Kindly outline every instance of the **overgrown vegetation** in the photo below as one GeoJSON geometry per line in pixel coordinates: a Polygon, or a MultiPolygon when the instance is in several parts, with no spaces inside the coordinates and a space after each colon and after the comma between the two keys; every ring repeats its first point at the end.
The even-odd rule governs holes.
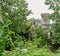
{"type": "Polygon", "coordinates": [[[53,9],[54,11],[55,12],[48,16],[50,17],[47,18],[53,18],[55,21],[54,25],[53,23],[52,26],[50,27],[53,27],[49,30],[48,28],[49,32],[51,29],[52,33],[52,36],[50,36],[49,37],[48,32],[44,31],[41,25],[36,26],[35,27],[33,23],[32,25],[32,22],[27,20],[27,16],[30,15],[31,12],[32,14],[31,10],[26,9],[28,8],[28,5],[25,0],[0,0],[0,17],[1,15],[0,24],[0,56],[59,56],[60,54],[60,50],[57,49],[60,47],[60,13],[59,15],[60,8],[59,3],[60,1],[58,0],[52,0],[54,1],[50,0],[46,0],[46,4],[51,6],[50,7],[49,9],[53,9]],[[55,52],[54,54],[52,51],[52,50],[55,52]]]}

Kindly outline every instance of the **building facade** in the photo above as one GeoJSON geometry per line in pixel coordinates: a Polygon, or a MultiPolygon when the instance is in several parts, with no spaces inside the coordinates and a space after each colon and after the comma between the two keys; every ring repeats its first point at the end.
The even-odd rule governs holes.
{"type": "Polygon", "coordinates": [[[49,13],[42,13],[41,16],[41,22],[42,28],[46,30],[47,29],[51,28],[50,20],[48,19],[49,13]]]}

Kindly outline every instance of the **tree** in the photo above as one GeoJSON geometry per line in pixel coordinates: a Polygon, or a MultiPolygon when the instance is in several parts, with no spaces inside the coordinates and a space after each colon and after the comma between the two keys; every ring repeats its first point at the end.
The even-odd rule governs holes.
{"type": "Polygon", "coordinates": [[[60,17],[59,15],[60,13],[59,14],[60,10],[60,0],[46,0],[45,4],[48,5],[49,5],[49,9],[52,9],[54,12],[50,15],[56,19],[59,17],[60,17]]]}
{"type": "Polygon", "coordinates": [[[29,36],[25,36],[28,35],[29,32],[29,29],[30,29],[30,24],[27,23],[27,16],[31,13],[31,10],[28,10],[28,5],[25,0],[0,0],[0,14],[3,17],[0,19],[0,41],[2,40],[2,42],[0,42],[1,45],[0,45],[0,55],[2,51],[5,49],[5,50],[11,50],[12,49],[13,50],[15,46],[15,43],[14,43],[17,40],[18,41],[19,38],[19,41],[22,39],[20,38],[21,35],[22,37],[26,37],[26,38],[29,36]],[[12,48],[13,48],[13,49],[12,48]]]}
{"type": "Polygon", "coordinates": [[[52,9],[54,11],[49,17],[54,19],[55,21],[55,22],[52,26],[53,32],[54,30],[52,42],[54,44],[60,44],[60,0],[46,0],[45,4],[50,6],[49,9],[52,9]]]}
{"type": "Polygon", "coordinates": [[[27,23],[26,25],[27,19],[27,17],[31,12],[31,10],[28,10],[28,2],[27,4],[25,0],[0,0],[0,14],[1,14],[3,19],[6,18],[7,18],[13,22],[13,23],[14,24],[10,25],[10,29],[16,33],[17,33],[21,34],[20,33],[24,34],[26,30],[26,26],[28,27],[27,23]]]}

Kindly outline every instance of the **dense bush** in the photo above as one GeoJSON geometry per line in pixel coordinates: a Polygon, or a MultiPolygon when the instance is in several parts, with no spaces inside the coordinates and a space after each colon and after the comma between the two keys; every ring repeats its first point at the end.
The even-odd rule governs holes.
{"type": "Polygon", "coordinates": [[[52,37],[52,44],[59,44],[60,46],[60,22],[59,24],[60,20],[59,18],[57,18],[55,23],[53,24],[52,25],[53,36],[52,37]]]}
{"type": "Polygon", "coordinates": [[[41,25],[38,25],[35,31],[36,33],[37,38],[41,37],[43,34],[43,29],[41,25]]]}
{"type": "Polygon", "coordinates": [[[1,18],[0,23],[0,54],[4,49],[11,48],[14,46],[14,45],[12,41],[14,41],[12,39],[12,35],[15,33],[9,29],[9,27],[12,23],[10,20],[6,19],[4,19],[4,22],[1,18]]]}
{"type": "Polygon", "coordinates": [[[40,42],[41,45],[44,45],[48,43],[48,33],[47,35],[48,32],[43,30],[42,26],[40,25],[38,25],[35,31],[36,32],[36,36],[38,40],[36,41],[40,42]]]}

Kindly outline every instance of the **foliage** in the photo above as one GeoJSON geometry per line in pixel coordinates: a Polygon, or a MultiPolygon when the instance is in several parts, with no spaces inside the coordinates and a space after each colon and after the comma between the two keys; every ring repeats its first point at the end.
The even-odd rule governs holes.
{"type": "Polygon", "coordinates": [[[60,44],[60,25],[59,21],[60,23],[60,19],[55,20],[58,21],[52,25],[53,34],[52,41],[54,44],[60,44]]]}
{"type": "Polygon", "coordinates": [[[29,31],[30,27],[31,24],[28,24],[27,17],[27,16],[32,12],[27,9],[28,6],[26,5],[28,5],[25,0],[7,0],[3,1],[5,0],[0,0],[0,15],[2,16],[0,20],[0,53],[4,50],[9,50],[7,51],[12,50],[17,46],[15,45],[17,44],[18,47],[19,45],[17,43],[18,43],[22,46],[20,42],[18,41],[24,40],[24,37],[28,38],[29,31]],[[21,36],[20,37],[20,35],[21,35],[21,36]],[[23,38],[23,39],[22,40],[22,38],[23,38]]]}
{"type": "MultiPolygon", "coordinates": [[[[28,5],[25,0],[0,0],[0,14],[2,17],[0,20],[0,56],[55,56],[55,54],[51,52],[47,47],[46,49],[47,45],[44,44],[49,43],[47,42],[48,38],[48,37],[46,33],[47,32],[43,33],[43,29],[42,29],[41,25],[37,25],[39,26],[35,28],[33,27],[35,26],[31,25],[33,23],[27,20],[27,16],[30,15],[31,11],[26,8],[28,8],[27,4],[28,5]],[[32,41],[30,40],[28,40],[29,38],[29,34],[32,34],[34,36],[36,33],[36,38],[34,37],[32,41]],[[44,45],[46,46],[45,47],[41,48],[40,47],[41,45],[44,45]],[[26,39],[27,37],[27,40],[26,39]]],[[[60,15],[59,17],[60,14],[58,13],[60,8],[59,7],[59,1],[55,0],[51,1],[53,0],[46,0],[46,4],[49,4],[50,5],[50,9],[53,9],[54,11],[54,13],[50,15],[52,16],[50,17],[54,16],[55,18],[55,22],[52,26],[53,34],[52,39],[52,43],[55,44],[60,44],[60,29],[59,31],[60,27],[60,22],[59,24],[60,20],[60,15]]]]}
{"type": "Polygon", "coordinates": [[[26,24],[27,20],[27,17],[31,12],[32,11],[27,9],[28,5],[25,0],[0,0],[0,13],[2,16],[2,18],[7,18],[12,21],[12,25],[10,25],[10,29],[16,33],[23,36],[26,34],[26,29],[28,31],[29,30],[29,26],[26,24]],[[22,29],[23,29],[23,30],[22,31],[22,29]]]}
{"type": "Polygon", "coordinates": [[[17,48],[11,52],[8,52],[6,51],[1,54],[4,56],[8,55],[6,56],[18,56],[16,55],[21,56],[55,56],[55,54],[54,54],[50,51],[47,49],[42,48],[42,49],[37,48],[35,49],[21,49],[17,48]]]}
{"type": "Polygon", "coordinates": [[[5,50],[9,51],[14,49],[15,47],[20,46],[20,47],[25,43],[23,42],[22,44],[22,40],[26,39],[24,37],[28,38],[29,32],[29,31],[31,24],[28,24],[27,17],[27,16],[32,12],[27,9],[28,6],[26,5],[28,5],[25,0],[7,0],[3,1],[5,0],[0,0],[0,15],[2,16],[0,20],[0,55],[2,51],[3,52],[5,50]],[[20,37],[20,35],[21,35],[21,36],[20,37]],[[19,43],[19,44],[18,45],[18,43],[19,43]]]}
{"type": "Polygon", "coordinates": [[[50,19],[51,18],[55,20],[55,22],[52,27],[53,31],[52,29],[53,33],[52,40],[52,43],[56,44],[60,44],[60,6],[59,6],[60,4],[60,0],[46,0],[45,4],[48,5],[50,5],[49,9],[52,9],[54,12],[50,15],[50,19]]]}
{"type": "Polygon", "coordinates": [[[43,30],[42,26],[40,25],[39,24],[35,31],[36,33],[37,41],[41,43],[38,44],[41,45],[39,44],[43,45],[47,44],[48,38],[47,32],[43,30]]]}
{"type": "Polygon", "coordinates": [[[41,25],[38,25],[35,31],[38,38],[41,37],[43,33],[43,29],[42,29],[41,25]]]}
{"type": "Polygon", "coordinates": [[[14,32],[10,30],[9,31],[9,27],[12,23],[11,20],[5,19],[4,18],[4,22],[1,18],[0,20],[0,53],[5,49],[8,47],[10,48],[11,47],[11,48],[15,46],[14,45],[12,41],[12,34],[14,34],[14,32]],[[10,44],[10,47],[9,46],[10,44]]]}

